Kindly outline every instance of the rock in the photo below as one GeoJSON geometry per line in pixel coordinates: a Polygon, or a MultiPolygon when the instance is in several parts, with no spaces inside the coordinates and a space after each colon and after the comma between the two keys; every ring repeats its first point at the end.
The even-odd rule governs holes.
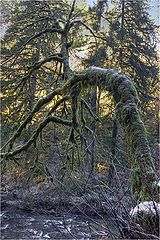
{"type": "Polygon", "coordinates": [[[130,215],[132,219],[133,219],[135,223],[139,224],[143,231],[149,234],[152,234],[159,235],[159,224],[160,208],[160,204],[156,202],[152,201],[147,202],[147,201],[139,204],[134,208],[130,211],[130,215]]]}

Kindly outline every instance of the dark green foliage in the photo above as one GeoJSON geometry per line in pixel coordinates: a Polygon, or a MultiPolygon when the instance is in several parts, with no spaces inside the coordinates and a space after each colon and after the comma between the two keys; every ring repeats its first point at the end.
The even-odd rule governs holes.
{"type": "Polygon", "coordinates": [[[109,35],[109,40],[108,44],[111,49],[111,54],[108,61],[111,61],[112,66],[120,67],[122,71],[127,73],[132,79],[135,83],[138,89],[140,98],[143,99],[143,103],[147,102],[151,99],[149,97],[152,93],[151,88],[158,80],[158,68],[156,63],[157,59],[156,41],[156,27],[153,22],[150,18],[148,11],[149,8],[145,0],[140,1],[132,0],[120,0],[117,5],[105,15],[109,20],[108,22],[109,26],[108,37],[109,35]]]}

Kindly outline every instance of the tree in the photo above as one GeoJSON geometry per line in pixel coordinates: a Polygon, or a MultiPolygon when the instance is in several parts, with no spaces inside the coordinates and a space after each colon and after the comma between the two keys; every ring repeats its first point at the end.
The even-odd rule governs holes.
{"type": "MultiPolygon", "coordinates": [[[[124,133],[128,143],[128,148],[127,150],[131,168],[133,171],[133,175],[132,187],[134,195],[139,199],[146,200],[151,198],[153,191],[151,186],[155,178],[153,165],[143,123],[142,123],[138,107],[137,108],[138,100],[137,93],[133,85],[129,79],[116,71],[109,69],[92,67],[76,74],[71,70],[69,61],[71,50],[75,48],[74,43],[73,36],[78,29],[84,28],[91,33],[94,38],[98,38],[98,32],[94,33],[92,29],[84,22],[78,19],[79,14],[74,1],[71,6],[63,2],[56,2],[56,8],[52,1],[31,1],[23,2],[18,3],[20,10],[20,14],[15,35],[15,40],[13,35],[5,40],[11,44],[9,47],[12,51],[10,56],[7,56],[7,46],[3,41],[4,47],[3,54],[4,64],[13,64],[13,73],[8,76],[8,65],[4,65],[3,72],[6,79],[6,84],[13,87],[15,94],[12,103],[24,94],[23,89],[30,91],[30,88],[25,88],[30,81],[36,81],[36,88],[38,95],[37,99],[32,99],[35,101],[31,110],[27,112],[25,107],[23,114],[23,118],[19,121],[19,125],[5,146],[7,146],[7,152],[1,153],[5,161],[26,150],[33,144],[36,144],[37,138],[45,127],[51,122],[61,124],[68,127],[70,131],[68,138],[73,155],[75,148],[78,153],[78,144],[85,140],[85,136],[82,129],[92,132],[92,130],[87,126],[80,107],[82,103],[93,117],[98,120],[94,113],[82,98],[80,100],[80,94],[87,85],[98,87],[104,91],[108,90],[113,97],[116,104],[116,110],[117,118],[124,130],[124,133]],[[14,143],[19,138],[26,127],[36,120],[39,125],[35,124],[29,137],[22,146],[14,149],[14,143]],[[28,22],[24,21],[24,27],[20,30],[27,31],[23,33],[19,41],[19,35],[20,21],[24,12],[30,20],[29,14],[33,13],[35,17],[34,21],[28,22]],[[52,80],[47,82],[46,87],[42,88],[44,96],[43,98],[39,92],[42,86],[44,80],[49,80],[50,76],[54,78],[59,77],[51,86],[49,92],[49,87],[52,80]],[[58,108],[67,101],[68,102],[69,110],[67,115],[63,119],[62,108],[58,111],[58,108]],[[33,58],[32,53],[38,51],[38,56],[39,60],[33,58]],[[32,65],[26,66],[24,57],[29,63],[33,60],[32,65]],[[53,62],[54,72],[51,76],[52,71],[50,63],[53,62]],[[58,23],[54,18],[57,13],[58,23]],[[53,43],[58,45],[53,49],[53,43]],[[25,54],[31,57],[29,61],[25,54]],[[81,118],[77,114],[81,112],[81,118]],[[44,19],[48,20],[42,24],[44,19]],[[42,14],[37,16],[37,12],[42,14]],[[61,7],[63,5],[63,12],[61,7]]],[[[5,89],[7,98],[11,92],[7,93],[7,89],[5,89]]],[[[12,24],[8,32],[13,29],[12,24]]],[[[11,109],[13,113],[15,109],[11,109]]]]}
{"type": "MultiPolygon", "coordinates": [[[[46,14],[47,10],[41,11],[42,3],[34,1],[21,1],[19,2],[15,2],[16,6],[11,12],[9,18],[10,19],[9,26],[3,39],[2,46],[2,59],[4,64],[2,65],[3,79],[3,92],[5,97],[3,106],[7,102],[8,108],[13,109],[11,108],[17,109],[16,113],[12,112],[13,114],[13,118],[19,116],[19,121],[23,120],[23,117],[28,109],[31,110],[34,103],[34,97],[37,101],[36,92],[47,90],[46,84],[48,76],[46,78],[45,74],[50,75],[45,68],[41,69],[39,68],[47,62],[51,63],[53,57],[49,57],[49,59],[41,62],[41,59],[47,58],[48,56],[50,45],[50,40],[46,35],[46,40],[48,43],[47,49],[44,45],[42,49],[43,40],[37,37],[38,33],[40,36],[44,34],[43,29],[46,28],[46,25],[51,25],[48,22],[48,14],[46,14]],[[14,90],[10,95],[4,93],[8,91],[8,86],[14,90]],[[17,79],[21,75],[21,79],[18,83],[17,79]],[[32,14],[34,18],[30,19],[30,14],[32,14]],[[35,73],[36,69],[40,70],[37,74],[35,73]],[[24,15],[26,20],[22,21],[23,17],[24,15]],[[41,16],[37,15],[40,11],[41,16]],[[25,74],[29,74],[27,76],[23,77],[25,74]]],[[[11,113],[8,119],[12,119],[11,113]]],[[[47,29],[46,32],[47,35],[47,29]]]]}
{"type": "MultiPolygon", "coordinates": [[[[102,24],[101,20],[102,16],[103,11],[104,13],[104,8],[107,7],[107,1],[105,0],[98,0],[96,4],[91,8],[89,10],[91,17],[91,22],[90,24],[92,28],[95,32],[95,34],[99,34],[101,30],[102,24]]],[[[103,66],[104,55],[101,53],[105,52],[105,51],[104,47],[101,47],[97,38],[96,40],[89,48],[89,54],[88,59],[84,59],[84,64],[85,66],[89,65],[98,66],[100,67],[101,65],[103,66]]],[[[96,154],[95,155],[96,150],[96,141],[95,137],[96,133],[96,127],[97,123],[96,123],[95,119],[92,119],[90,128],[92,132],[92,134],[89,140],[90,149],[89,147],[90,153],[89,162],[91,166],[90,167],[90,175],[94,175],[96,162],[95,164],[96,154]]],[[[95,86],[88,95],[89,100],[92,112],[95,114],[93,115],[99,115],[98,105],[97,103],[98,101],[97,96],[98,94],[97,87],[95,84],[95,86]]]]}
{"type": "MultiPolygon", "coordinates": [[[[2,57],[3,63],[2,67],[3,81],[3,97],[2,101],[3,115],[3,123],[5,123],[7,129],[10,122],[13,128],[12,131],[17,129],[19,124],[22,122],[31,110],[38,99],[42,96],[58,86],[61,86],[72,74],[69,61],[69,57],[72,53],[72,49],[74,51],[85,43],[77,29],[85,28],[88,31],[92,32],[85,22],[79,19],[85,17],[85,11],[80,11],[75,1],[70,5],[62,1],[57,2],[51,1],[15,1],[15,7],[8,15],[9,23],[8,28],[2,42],[2,57]],[[76,37],[80,40],[78,43],[76,37]],[[8,88],[12,89],[14,91],[8,90],[8,88]],[[21,19],[25,16],[24,20],[21,19]]],[[[52,109],[56,100],[55,98],[52,102],[51,106],[47,107],[40,112],[38,116],[30,121],[29,130],[32,126],[34,130],[35,125],[44,117],[48,108],[52,109]]],[[[65,97],[64,102],[64,106],[55,114],[59,115],[63,114],[67,109],[65,102],[69,100],[65,97]]],[[[76,101],[76,97],[73,90],[71,107],[74,111],[74,101],[76,101]]],[[[70,134],[69,140],[75,134],[73,129],[70,134]]],[[[70,141],[71,149],[74,149],[74,142],[70,141]]],[[[26,142],[30,135],[28,131],[27,132],[26,142]]],[[[73,114],[73,120],[75,117],[73,114]]]]}
{"type": "MultiPolygon", "coordinates": [[[[32,111],[24,121],[19,127],[15,133],[9,141],[10,145],[13,145],[13,143],[21,134],[23,130],[27,125],[33,117],[42,107],[48,103],[57,95],[64,95],[68,91],[75,85],[76,85],[80,82],[79,87],[82,83],[82,86],[89,85],[100,84],[103,89],[111,92],[116,102],[116,112],[117,118],[122,126],[124,130],[128,143],[128,155],[133,173],[132,175],[133,179],[133,183],[132,187],[133,193],[136,199],[145,200],[149,200],[153,198],[153,183],[155,180],[154,170],[154,166],[151,155],[144,128],[137,105],[138,99],[137,93],[131,81],[125,76],[110,69],[104,69],[92,67],[83,71],[82,73],[75,75],[69,80],[61,88],[57,88],[45,97],[39,100],[34,107],[32,111]]],[[[37,138],[39,134],[46,125],[50,122],[56,122],[73,128],[74,124],[73,121],[65,120],[59,118],[49,114],[40,124],[27,143],[26,143],[21,147],[7,153],[2,153],[2,156],[6,158],[12,157],[17,154],[27,149],[37,138]]],[[[74,109],[77,111],[77,108],[74,109]]]]}
{"type": "Polygon", "coordinates": [[[156,45],[156,27],[153,22],[150,18],[148,11],[148,1],[144,0],[144,1],[129,0],[129,1],[124,0],[117,1],[113,9],[109,11],[107,16],[109,27],[108,37],[109,47],[111,50],[111,54],[109,60],[116,68],[120,67],[122,71],[127,73],[133,80],[139,90],[139,95],[143,102],[143,103],[147,103],[152,99],[153,93],[153,87],[158,80],[157,56],[156,45]]]}

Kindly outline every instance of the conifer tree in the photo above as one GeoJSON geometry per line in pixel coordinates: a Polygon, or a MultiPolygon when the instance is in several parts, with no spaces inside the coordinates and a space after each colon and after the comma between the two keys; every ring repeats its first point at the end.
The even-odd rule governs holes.
{"type": "Polygon", "coordinates": [[[110,14],[109,21],[109,47],[111,52],[111,56],[109,59],[114,66],[118,68],[120,67],[122,72],[126,73],[133,79],[138,91],[140,96],[144,103],[150,101],[153,88],[158,80],[158,68],[156,63],[157,59],[156,44],[157,43],[156,36],[156,27],[154,23],[151,19],[149,15],[149,6],[148,1],[144,0],[140,1],[132,0],[118,0],[115,5],[113,9],[107,14],[110,14]]]}

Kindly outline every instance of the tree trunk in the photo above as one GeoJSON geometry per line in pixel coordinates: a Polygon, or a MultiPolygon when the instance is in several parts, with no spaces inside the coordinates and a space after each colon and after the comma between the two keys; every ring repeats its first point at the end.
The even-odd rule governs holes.
{"type": "MultiPolygon", "coordinates": [[[[96,122],[94,119],[91,123],[91,127],[90,127],[93,133],[93,136],[91,136],[89,146],[90,144],[90,148],[89,149],[91,153],[89,160],[91,168],[90,173],[92,175],[94,175],[95,165],[95,159],[96,143],[95,139],[96,129],[96,122]]],[[[90,96],[91,100],[90,101],[91,105],[91,109],[94,114],[96,115],[97,113],[97,86],[95,85],[92,90],[90,96]]],[[[103,6],[104,2],[98,0],[97,3],[97,9],[96,13],[97,25],[96,32],[97,34],[100,30],[101,26],[101,19],[103,6]]],[[[94,54],[95,58],[93,62],[91,63],[95,66],[99,67],[100,65],[101,57],[99,53],[99,49],[96,48],[96,50],[94,54]]]]}
{"type": "MultiPolygon", "coordinates": [[[[90,138],[90,142],[89,143],[90,147],[89,150],[91,154],[90,155],[89,161],[90,167],[90,171],[89,169],[90,175],[94,175],[95,165],[95,142],[96,126],[96,122],[94,118],[92,121],[91,119],[91,123],[90,128],[92,130],[93,134],[90,138]]],[[[92,112],[96,115],[97,113],[96,108],[97,108],[96,104],[97,106],[97,88],[98,87],[94,86],[91,92],[90,100],[91,104],[91,108],[92,112]]]]}
{"type": "Polygon", "coordinates": [[[132,192],[135,198],[139,200],[151,200],[154,198],[153,189],[153,183],[156,178],[154,171],[154,165],[146,135],[144,125],[141,118],[140,112],[137,106],[139,101],[138,97],[137,92],[132,82],[125,75],[118,73],[113,70],[99,68],[95,67],[91,67],[84,71],[86,80],[84,83],[94,85],[99,80],[102,89],[110,92],[114,98],[116,105],[116,116],[124,131],[126,142],[127,147],[127,151],[131,172],[131,182],[132,192]]]}
{"type": "Polygon", "coordinates": [[[114,164],[115,154],[116,144],[117,134],[118,128],[116,119],[114,119],[113,124],[112,135],[112,139],[111,154],[112,154],[111,158],[111,162],[109,168],[108,184],[110,186],[114,179],[114,172],[115,174],[114,168],[114,164]]]}
{"type": "Polygon", "coordinates": [[[120,63],[121,71],[123,68],[123,49],[124,51],[123,47],[124,48],[123,44],[124,40],[124,19],[125,13],[124,15],[125,11],[125,0],[122,0],[121,11],[121,40],[120,55],[119,54],[120,63]]]}

